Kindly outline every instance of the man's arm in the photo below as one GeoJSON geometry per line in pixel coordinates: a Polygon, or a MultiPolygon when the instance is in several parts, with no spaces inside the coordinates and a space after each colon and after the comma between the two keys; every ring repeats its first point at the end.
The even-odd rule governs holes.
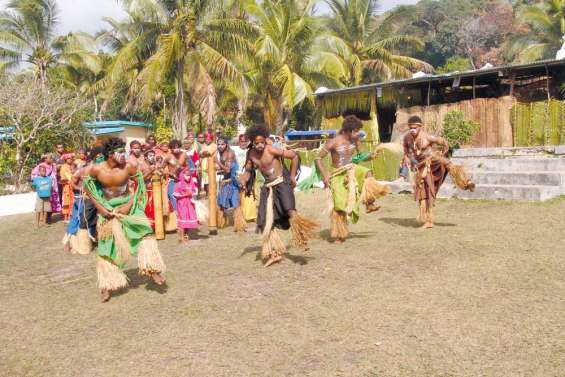
{"type": "Polygon", "coordinates": [[[276,157],[280,157],[291,160],[290,177],[293,186],[296,186],[296,177],[298,169],[299,161],[299,156],[295,151],[291,150],[284,150],[271,146],[267,146],[266,152],[276,157]]]}
{"type": "Polygon", "coordinates": [[[323,165],[322,161],[325,156],[331,151],[333,147],[335,142],[332,140],[330,140],[323,145],[318,154],[318,155],[315,160],[316,166],[321,175],[322,179],[324,183],[325,187],[329,187],[329,178],[324,166],[323,165]]]}
{"type": "Polygon", "coordinates": [[[245,187],[251,176],[252,170],[254,169],[254,165],[252,161],[251,160],[247,160],[245,166],[245,170],[243,174],[241,176],[238,181],[239,181],[240,187],[245,187]]]}
{"type": "Polygon", "coordinates": [[[447,140],[441,137],[434,136],[430,135],[429,137],[428,135],[428,140],[431,146],[441,146],[442,148],[443,155],[446,155],[449,150],[449,146],[447,140]]]}

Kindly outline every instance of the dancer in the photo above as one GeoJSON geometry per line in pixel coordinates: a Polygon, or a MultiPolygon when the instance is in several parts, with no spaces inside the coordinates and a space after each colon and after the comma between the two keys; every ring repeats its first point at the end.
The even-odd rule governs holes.
{"type": "Polygon", "coordinates": [[[126,162],[124,143],[120,138],[111,138],[104,143],[104,154],[106,161],[92,167],[89,172],[89,176],[85,178],[84,186],[88,195],[96,207],[99,215],[97,227],[98,231],[97,264],[98,286],[101,290],[101,299],[103,303],[110,299],[111,292],[127,286],[127,278],[121,269],[129,259],[130,255],[138,255],[139,274],[149,276],[156,284],[161,285],[166,281],[160,274],[165,271],[165,266],[158,249],[157,242],[153,235],[150,223],[144,213],[146,198],[146,191],[141,171],[126,162]],[[135,185],[127,185],[130,179],[135,181],[135,185]]]}
{"type": "Polygon", "coordinates": [[[198,228],[198,221],[193,198],[198,194],[197,181],[192,175],[191,170],[187,167],[180,173],[179,178],[175,185],[174,195],[177,202],[177,227],[179,239],[179,243],[186,243],[190,238],[189,231],[198,228]]]}
{"type": "Polygon", "coordinates": [[[404,163],[409,166],[412,160],[415,160],[415,169],[416,173],[414,185],[414,192],[415,200],[419,202],[419,210],[418,221],[422,224],[422,228],[428,229],[433,227],[432,209],[438,192],[448,173],[456,186],[463,190],[474,191],[475,185],[467,176],[462,166],[453,164],[450,160],[445,157],[449,149],[447,141],[443,138],[432,135],[422,130],[423,124],[421,118],[417,116],[411,116],[408,122],[409,132],[404,138],[404,163]]]}
{"type": "Polygon", "coordinates": [[[362,123],[355,115],[349,115],[344,120],[341,129],[336,137],[328,141],[322,148],[315,161],[317,168],[321,174],[326,189],[331,189],[332,199],[332,207],[330,223],[330,233],[335,242],[343,243],[349,234],[348,223],[349,218],[353,224],[359,220],[359,206],[362,202],[366,207],[367,214],[376,211],[381,207],[375,203],[376,199],[389,193],[390,188],[377,182],[374,178],[370,169],[352,162],[374,157],[370,154],[359,155],[355,160],[354,152],[359,152],[360,146],[359,134],[362,128],[362,123]],[[329,152],[331,155],[333,171],[329,176],[323,165],[322,160],[329,152]]]}
{"type": "Polygon", "coordinates": [[[234,209],[234,232],[245,231],[246,225],[245,220],[241,212],[239,192],[239,184],[237,180],[238,166],[234,151],[229,147],[227,138],[223,137],[219,137],[217,141],[218,152],[216,161],[219,186],[217,202],[220,212],[218,215],[218,228],[222,228],[226,225],[228,212],[230,209],[234,209]]]}
{"type": "Polygon", "coordinates": [[[282,256],[286,253],[286,247],[279,235],[277,229],[282,229],[286,230],[290,228],[296,245],[306,249],[319,224],[298,214],[296,209],[293,189],[296,185],[296,179],[299,163],[299,156],[293,151],[280,149],[267,145],[268,132],[266,128],[256,126],[247,130],[246,135],[252,143],[245,166],[245,173],[241,176],[240,185],[245,188],[248,193],[252,190],[255,179],[255,169],[259,169],[265,178],[265,183],[261,190],[259,209],[257,220],[257,228],[262,234],[262,256],[266,267],[282,260],[282,256]],[[282,159],[291,159],[290,173],[284,166],[282,159]]]}

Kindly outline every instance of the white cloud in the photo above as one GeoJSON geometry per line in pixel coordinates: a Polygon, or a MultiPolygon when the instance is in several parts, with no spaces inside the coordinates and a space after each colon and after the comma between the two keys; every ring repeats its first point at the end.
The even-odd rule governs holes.
{"type": "MultiPolygon", "coordinates": [[[[102,17],[110,17],[118,19],[125,17],[125,13],[122,9],[117,0],[57,0],[60,11],[60,24],[58,31],[61,35],[73,31],[83,31],[93,33],[101,30],[106,27],[102,17]]],[[[381,2],[380,11],[385,11],[399,4],[414,4],[419,0],[385,0],[381,2]]],[[[320,2],[320,11],[325,11],[328,7],[322,2],[320,2]]],[[[7,0],[0,0],[0,8],[4,8],[6,4],[7,0]]]]}

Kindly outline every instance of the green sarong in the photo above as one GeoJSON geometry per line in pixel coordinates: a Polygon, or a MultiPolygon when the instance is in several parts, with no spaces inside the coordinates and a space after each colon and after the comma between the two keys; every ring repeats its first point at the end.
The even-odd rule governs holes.
{"type": "Polygon", "coordinates": [[[348,211],[348,205],[349,189],[347,183],[348,170],[344,170],[336,175],[330,178],[330,183],[332,194],[334,210],[340,212],[346,212],[348,216],[350,216],[352,223],[356,223],[359,219],[360,205],[360,196],[363,186],[365,178],[370,169],[360,165],[355,165],[353,166],[356,183],[355,202],[350,211],[348,211]]]}
{"type": "MultiPolygon", "coordinates": [[[[120,223],[124,234],[130,246],[131,254],[136,255],[140,243],[143,238],[153,232],[150,222],[144,212],[147,196],[146,189],[142,174],[138,171],[135,177],[137,184],[137,191],[133,194],[134,201],[127,216],[116,216],[120,223]]],[[[113,198],[109,200],[105,198],[101,186],[91,177],[86,177],[84,184],[85,188],[99,204],[108,210],[112,211],[129,201],[132,195],[129,193],[121,197],[113,198]]],[[[110,230],[99,232],[97,252],[99,256],[110,259],[118,265],[116,244],[110,228],[110,230]]],[[[108,228],[110,222],[100,214],[98,220],[98,230],[108,228]]]]}

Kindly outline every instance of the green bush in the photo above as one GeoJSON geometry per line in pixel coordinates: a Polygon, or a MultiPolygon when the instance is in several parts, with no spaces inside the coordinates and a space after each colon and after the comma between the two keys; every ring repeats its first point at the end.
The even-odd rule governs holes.
{"type": "Polygon", "coordinates": [[[165,110],[162,110],[156,120],[155,131],[155,138],[158,144],[164,143],[168,143],[171,141],[173,134],[171,123],[171,119],[169,115],[165,120],[165,110]]]}
{"type": "Polygon", "coordinates": [[[436,68],[436,73],[441,74],[452,73],[456,71],[463,72],[472,69],[469,59],[457,56],[452,56],[454,57],[449,58],[446,63],[442,66],[436,68]]]}
{"type": "Polygon", "coordinates": [[[458,110],[452,110],[447,113],[443,121],[443,136],[449,144],[450,152],[461,147],[461,146],[469,143],[472,139],[475,133],[479,130],[480,126],[477,122],[466,120],[462,111],[458,110]]]}

